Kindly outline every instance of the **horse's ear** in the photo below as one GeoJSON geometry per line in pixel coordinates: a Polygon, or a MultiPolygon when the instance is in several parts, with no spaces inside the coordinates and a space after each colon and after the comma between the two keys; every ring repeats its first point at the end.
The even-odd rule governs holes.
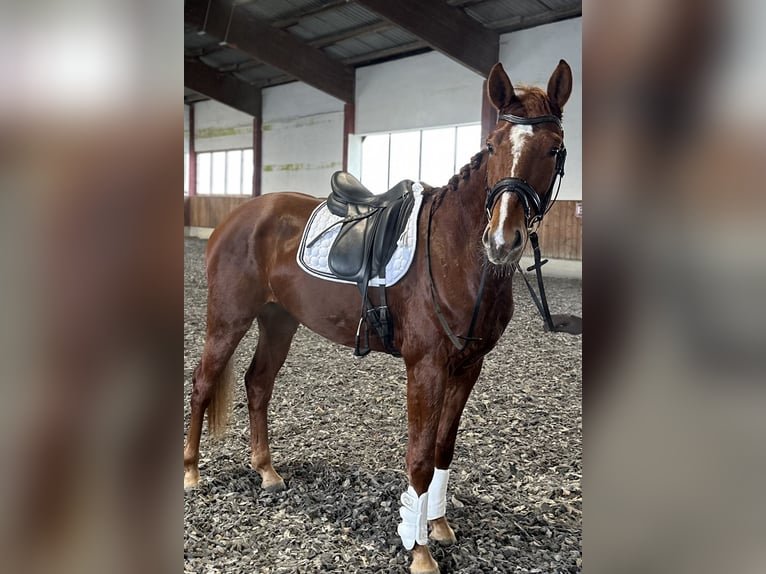
{"type": "Polygon", "coordinates": [[[571,69],[565,60],[560,60],[558,65],[550,77],[547,88],[547,94],[550,101],[558,107],[559,114],[570,97],[572,87],[572,74],[571,69]]]}
{"type": "Polygon", "coordinates": [[[501,113],[509,107],[513,101],[517,99],[513,86],[501,63],[497,62],[492,68],[487,83],[487,88],[489,99],[497,110],[501,113]]]}

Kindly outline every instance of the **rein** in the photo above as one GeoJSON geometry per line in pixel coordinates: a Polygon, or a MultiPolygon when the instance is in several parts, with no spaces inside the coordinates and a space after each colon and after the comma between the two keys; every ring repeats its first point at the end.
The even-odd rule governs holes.
{"type": "Polygon", "coordinates": [[[459,351],[464,350],[469,342],[482,340],[472,336],[475,328],[486,282],[487,270],[488,265],[484,264],[479,289],[473,311],[472,317],[467,336],[456,335],[449,326],[437,301],[435,286],[432,270],[430,245],[431,239],[431,231],[433,215],[436,209],[436,199],[432,197],[430,208],[427,228],[426,249],[426,258],[432,302],[435,312],[446,334],[450,340],[459,351]]]}
{"type": "MultiPolygon", "coordinates": [[[[551,333],[556,329],[548,307],[542,277],[541,268],[548,260],[541,260],[541,256],[536,228],[555,202],[559,192],[563,176],[567,150],[563,144],[556,151],[556,164],[554,176],[545,194],[541,197],[527,181],[520,178],[505,178],[496,183],[491,190],[487,187],[487,198],[485,206],[489,220],[500,196],[507,192],[516,194],[523,205],[530,240],[533,247],[535,264],[526,271],[536,270],[540,298],[538,298],[518,263],[513,265],[521,274],[529,290],[530,294],[548,329],[551,333]],[[558,179],[555,195],[553,191],[558,179]]],[[[436,315],[446,335],[459,351],[464,350],[470,342],[481,341],[481,338],[473,336],[485,288],[488,265],[484,262],[480,283],[467,336],[456,335],[447,323],[437,299],[432,269],[430,244],[432,222],[437,203],[433,199],[429,211],[426,244],[426,258],[432,302],[436,315]]],[[[527,118],[510,114],[501,114],[498,119],[521,125],[534,125],[544,123],[554,123],[561,129],[561,121],[558,117],[550,115],[527,118]]]]}

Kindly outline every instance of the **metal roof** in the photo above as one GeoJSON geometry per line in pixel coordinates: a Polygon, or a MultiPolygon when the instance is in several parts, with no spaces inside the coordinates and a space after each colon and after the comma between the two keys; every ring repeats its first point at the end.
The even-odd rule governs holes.
{"type": "MultiPolygon", "coordinates": [[[[429,13],[438,15],[444,30],[465,30],[474,36],[453,33],[464,44],[467,38],[481,38],[482,29],[490,39],[500,34],[578,16],[582,13],[582,0],[449,0],[426,2],[421,5],[404,0],[390,0],[386,3],[370,0],[186,0],[184,48],[186,62],[207,66],[193,69],[216,74],[213,78],[227,78],[256,88],[299,80],[307,81],[300,66],[293,67],[277,52],[290,46],[310,48],[321,53],[315,56],[342,71],[435,49],[445,52],[445,36],[434,35],[431,19],[409,17],[412,6],[428,6],[429,13]],[[269,61],[270,39],[258,44],[264,33],[285,45],[275,48],[274,61],[269,61]],[[239,43],[232,42],[229,33],[239,33],[239,43]]],[[[184,98],[188,103],[206,97],[194,91],[194,78],[188,78],[184,98]]],[[[199,83],[208,87],[211,81],[199,83]]]]}

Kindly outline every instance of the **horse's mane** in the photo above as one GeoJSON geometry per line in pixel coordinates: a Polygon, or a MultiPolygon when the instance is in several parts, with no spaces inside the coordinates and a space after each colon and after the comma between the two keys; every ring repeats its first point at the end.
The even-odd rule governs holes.
{"type": "Polygon", "coordinates": [[[453,175],[445,187],[452,191],[456,192],[461,180],[468,180],[471,176],[472,172],[479,170],[486,154],[486,149],[483,149],[470,158],[470,162],[461,168],[458,174],[453,175]]]}
{"type": "Polygon", "coordinates": [[[461,182],[470,179],[471,175],[480,169],[484,161],[486,154],[486,149],[483,149],[470,158],[470,163],[463,166],[458,173],[452,176],[447,184],[443,186],[427,188],[424,192],[424,196],[435,196],[435,201],[434,209],[438,208],[447,192],[456,192],[461,182]]]}

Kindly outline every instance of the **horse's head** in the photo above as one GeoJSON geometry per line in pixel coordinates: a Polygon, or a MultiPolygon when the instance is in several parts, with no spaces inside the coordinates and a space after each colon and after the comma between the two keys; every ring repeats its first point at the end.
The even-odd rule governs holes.
{"type": "Polygon", "coordinates": [[[572,74],[568,64],[562,59],[549,79],[547,92],[535,87],[525,87],[516,92],[501,64],[496,64],[491,71],[487,84],[488,96],[500,115],[500,120],[486,141],[488,156],[487,179],[488,193],[486,206],[489,220],[482,239],[489,261],[497,265],[507,265],[518,261],[526,244],[528,234],[542,218],[551,203],[553,188],[558,173],[562,175],[565,152],[561,122],[562,110],[570,95],[572,86],[572,74]]]}

